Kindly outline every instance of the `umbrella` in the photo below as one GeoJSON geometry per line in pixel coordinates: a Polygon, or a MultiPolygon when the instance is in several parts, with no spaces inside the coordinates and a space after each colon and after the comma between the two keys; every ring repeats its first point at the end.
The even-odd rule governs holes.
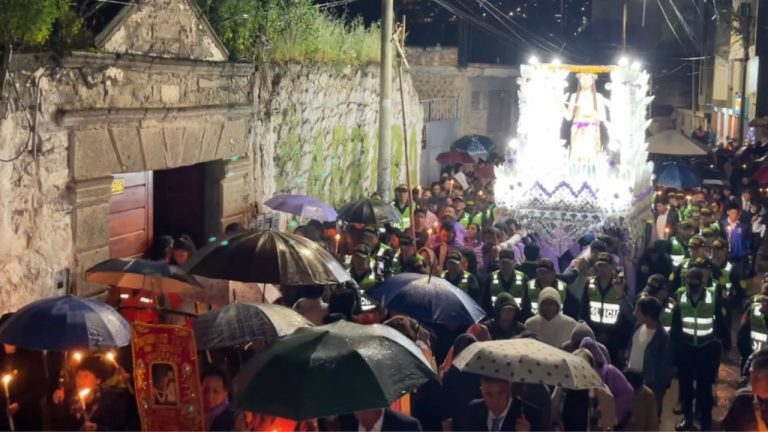
{"type": "Polygon", "coordinates": [[[456,151],[449,151],[438,154],[435,160],[439,163],[445,165],[450,165],[458,163],[465,164],[474,164],[475,160],[468,154],[464,152],[456,151]]]}
{"type": "Polygon", "coordinates": [[[460,353],[453,361],[453,365],[463,372],[468,372],[518,383],[531,383],[552,386],[560,386],[566,389],[579,390],[604,387],[603,381],[596,371],[583,359],[534,339],[516,339],[480,342],[472,344],[460,353]]]}
{"type": "Polygon", "coordinates": [[[440,324],[471,325],[481,320],[485,315],[484,310],[466,293],[444,279],[433,276],[413,273],[403,273],[387,280],[366,291],[366,296],[375,301],[380,301],[386,308],[406,314],[422,322],[440,324]]]}
{"type": "Polygon", "coordinates": [[[40,300],[24,306],[0,327],[0,342],[33,350],[65,351],[79,349],[85,350],[117,348],[130,344],[131,326],[117,311],[104,303],[93,300],[71,296],[59,296],[40,300]]]}
{"type": "Polygon", "coordinates": [[[190,273],[210,278],[248,282],[290,285],[333,285],[343,283],[351,279],[349,275],[335,258],[323,248],[310,240],[292,234],[269,230],[243,232],[223,240],[211,242],[205,249],[206,253],[199,252],[187,265],[190,273]]]}
{"type": "Polygon", "coordinates": [[[768,166],[762,166],[750,177],[754,180],[761,184],[765,184],[768,183],[768,166]]]}
{"type": "Polygon", "coordinates": [[[410,340],[392,328],[381,325],[362,325],[342,321],[320,327],[299,329],[291,335],[276,342],[248,363],[235,379],[236,394],[234,408],[298,420],[330,416],[368,409],[384,408],[430,379],[436,379],[434,372],[418,347],[410,340]]]}
{"type": "Polygon", "coordinates": [[[701,182],[688,166],[674,162],[664,164],[661,168],[661,171],[656,180],[656,185],[660,186],[673,188],[681,190],[695,188],[700,186],[701,182]]]}
{"type": "Polygon", "coordinates": [[[467,153],[473,156],[483,154],[487,155],[495,149],[495,144],[491,138],[481,135],[466,135],[459,139],[452,145],[452,149],[467,153]]]}
{"type": "Polygon", "coordinates": [[[334,222],[337,218],[337,213],[331,206],[317,199],[304,195],[295,195],[281,194],[271,198],[264,204],[273,209],[299,216],[317,220],[323,222],[334,222]]]}
{"type": "Polygon", "coordinates": [[[392,205],[380,200],[368,199],[363,198],[346,204],[338,209],[339,218],[343,221],[349,223],[355,223],[371,225],[377,225],[394,222],[400,222],[402,217],[392,205]]]}
{"type": "Polygon", "coordinates": [[[197,280],[179,267],[162,262],[137,259],[109,259],[93,266],[85,272],[85,280],[89,282],[102,283],[124,288],[144,289],[146,290],[167,293],[187,293],[196,289],[203,289],[197,280]]]}
{"type": "Polygon", "coordinates": [[[306,319],[296,312],[286,307],[270,304],[255,304],[233,303],[222,308],[204,313],[192,321],[197,343],[197,348],[201,350],[215,349],[240,345],[251,341],[262,340],[265,345],[269,345],[281,337],[289,335],[299,328],[313,326],[306,319]]]}

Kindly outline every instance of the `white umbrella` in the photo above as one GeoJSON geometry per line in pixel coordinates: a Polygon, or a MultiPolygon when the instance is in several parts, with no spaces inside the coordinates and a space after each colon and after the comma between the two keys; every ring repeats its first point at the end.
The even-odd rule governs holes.
{"type": "Polygon", "coordinates": [[[542,384],[552,386],[560,386],[567,389],[579,390],[604,387],[604,383],[598,374],[584,359],[536,340],[522,339],[502,340],[472,343],[453,361],[453,365],[462,371],[519,383],[542,384]]]}

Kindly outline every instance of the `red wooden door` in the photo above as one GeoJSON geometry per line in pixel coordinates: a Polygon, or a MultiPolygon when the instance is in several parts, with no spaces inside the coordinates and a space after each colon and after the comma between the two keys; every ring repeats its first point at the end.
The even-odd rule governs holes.
{"type": "Polygon", "coordinates": [[[153,172],[138,172],[140,173],[115,174],[112,186],[112,195],[109,202],[110,257],[115,258],[130,258],[142,256],[152,242],[153,234],[153,172]]]}

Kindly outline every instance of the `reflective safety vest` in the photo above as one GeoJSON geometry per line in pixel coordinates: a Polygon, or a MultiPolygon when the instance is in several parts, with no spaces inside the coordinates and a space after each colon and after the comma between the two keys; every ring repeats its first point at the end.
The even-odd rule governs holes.
{"type": "Polygon", "coordinates": [[[478,212],[470,218],[470,223],[476,224],[482,230],[484,226],[482,222],[493,222],[493,218],[494,214],[492,209],[488,208],[483,212],[478,212]]]}
{"type": "Polygon", "coordinates": [[[368,271],[364,277],[360,280],[353,274],[350,269],[350,275],[357,283],[360,290],[365,291],[375,286],[378,281],[373,271],[368,271]]]}
{"type": "Polygon", "coordinates": [[[761,306],[761,302],[753,302],[750,307],[749,311],[750,315],[750,322],[751,332],[750,336],[752,344],[752,350],[757,351],[761,349],[766,342],[768,342],[768,327],[766,327],[765,319],[760,311],[761,306]]]}
{"type": "MultiPolygon", "coordinates": [[[[471,277],[471,273],[464,271],[461,279],[457,285],[456,286],[466,293],[469,293],[469,282],[471,277]]],[[[445,279],[449,272],[446,271],[442,272],[441,277],[445,279]]]]}
{"type": "Polygon", "coordinates": [[[461,216],[459,219],[459,223],[466,229],[471,222],[472,220],[472,215],[468,212],[465,211],[461,216]]]}
{"type": "Polygon", "coordinates": [[[674,236],[669,239],[671,246],[670,253],[672,260],[674,266],[678,266],[682,264],[684,260],[688,255],[688,251],[687,250],[676,236],[674,236]]]}
{"type": "Polygon", "coordinates": [[[704,338],[704,342],[709,341],[714,332],[714,320],[716,311],[715,306],[715,292],[710,288],[706,288],[704,292],[704,298],[695,306],[690,302],[685,287],[678,290],[680,301],[679,301],[681,312],[683,334],[691,337],[693,341],[692,345],[700,345],[700,338],[704,338]]]}
{"type": "Polygon", "coordinates": [[[661,313],[660,318],[661,323],[664,328],[668,333],[671,329],[672,322],[674,310],[674,305],[669,299],[664,306],[661,313]]]}
{"type": "Polygon", "coordinates": [[[400,253],[399,251],[395,254],[389,269],[389,274],[392,276],[398,275],[398,274],[402,273],[402,266],[400,258],[400,253]]]}
{"type": "Polygon", "coordinates": [[[593,323],[612,325],[616,323],[618,319],[620,310],[620,300],[612,286],[603,297],[597,286],[597,279],[593,278],[589,281],[588,290],[590,301],[590,318],[593,323]]]}
{"type": "Polygon", "coordinates": [[[387,244],[380,243],[378,249],[375,254],[371,258],[371,263],[375,273],[378,275],[383,277],[388,270],[388,266],[386,262],[387,254],[392,250],[387,244]]]}
{"type": "MultiPolygon", "coordinates": [[[[536,279],[533,279],[528,282],[528,296],[530,300],[531,306],[531,310],[534,315],[538,313],[538,298],[541,291],[544,287],[539,288],[536,283],[536,279]]],[[[560,293],[561,301],[564,305],[565,301],[567,292],[567,284],[560,280],[556,280],[556,290],[560,293]]]]}
{"type": "Polygon", "coordinates": [[[490,290],[492,302],[495,302],[497,296],[502,292],[506,292],[513,296],[514,299],[517,303],[520,307],[522,303],[522,298],[526,287],[525,284],[525,274],[519,271],[515,270],[513,274],[513,279],[510,291],[505,290],[502,284],[502,279],[501,270],[491,273],[491,279],[490,290]]]}
{"type": "Polygon", "coordinates": [[[403,230],[410,228],[410,204],[402,210],[397,206],[396,202],[393,202],[392,205],[396,210],[401,217],[401,221],[395,224],[399,228],[403,230]]]}
{"type": "Polygon", "coordinates": [[[721,292],[721,298],[726,299],[731,291],[732,285],[731,278],[731,274],[733,266],[730,262],[727,262],[726,266],[720,270],[721,272],[721,276],[718,282],[723,288],[721,292]]]}

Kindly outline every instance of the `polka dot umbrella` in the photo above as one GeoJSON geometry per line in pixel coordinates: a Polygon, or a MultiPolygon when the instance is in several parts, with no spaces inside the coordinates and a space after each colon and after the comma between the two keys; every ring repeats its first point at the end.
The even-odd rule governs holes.
{"type": "Polygon", "coordinates": [[[579,390],[604,387],[601,377],[585,360],[576,356],[533,339],[514,339],[472,343],[453,361],[453,365],[463,372],[468,372],[518,383],[530,383],[554,386],[558,385],[566,389],[579,390]]]}

